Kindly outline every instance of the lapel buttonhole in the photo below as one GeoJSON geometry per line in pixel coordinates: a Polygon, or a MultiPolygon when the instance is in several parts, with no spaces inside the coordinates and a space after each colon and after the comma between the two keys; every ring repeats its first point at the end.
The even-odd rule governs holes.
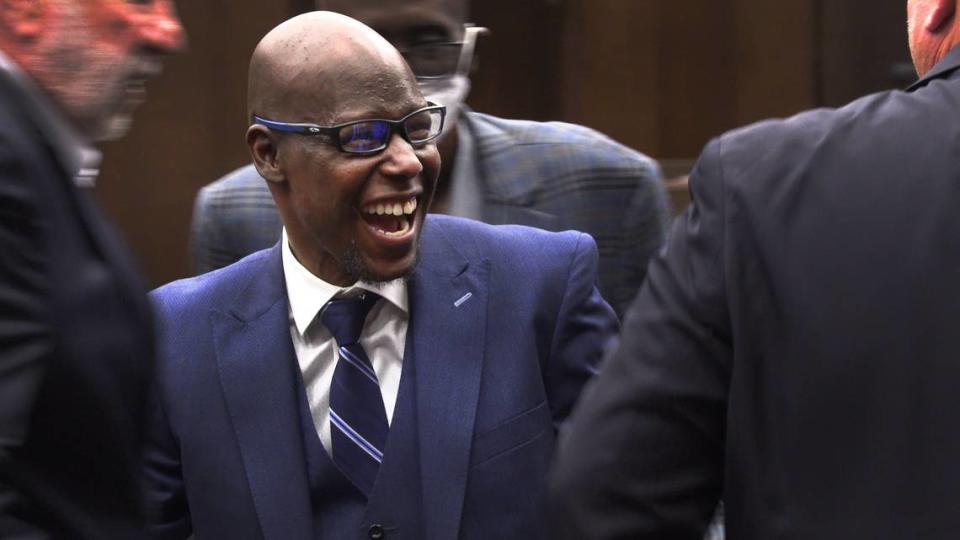
{"type": "Polygon", "coordinates": [[[462,297],[455,302],[454,301],[454,306],[459,307],[467,301],[472,297],[472,293],[468,292],[462,297]]]}

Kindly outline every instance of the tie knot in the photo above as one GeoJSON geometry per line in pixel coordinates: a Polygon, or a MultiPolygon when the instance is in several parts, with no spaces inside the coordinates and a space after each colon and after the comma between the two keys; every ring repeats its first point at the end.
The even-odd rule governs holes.
{"type": "Polygon", "coordinates": [[[366,291],[361,295],[356,297],[331,299],[320,312],[322,323],[331,333],[336,341],[338,346],[343,347],[357,343],[359,339],[366,317],[372,307],[381,298],[377,294],[366,291]]]}

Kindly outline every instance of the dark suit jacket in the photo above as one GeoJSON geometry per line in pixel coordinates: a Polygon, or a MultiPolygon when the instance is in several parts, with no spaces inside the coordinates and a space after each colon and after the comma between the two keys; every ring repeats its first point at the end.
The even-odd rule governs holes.
{"type": "Polygon", "coordinates": [[[960,49],[955,49],[910,92],[892,91],[869,96],[836,110],[814,110],[786,120],[764,122],[722,136],[708,144],[691,177],[694,206],[676,222],[664,251],[651,266],[648,282],[626,317],[620,346],[574,416],[569,443],[562,448],[552,483],[553,517],[559,538],[698,539],[720,495],[725,502],[727,533],[733,539],[956,539],[960,500],[960,433],[957,410],[960,381],[960,279],[960,49]]]}
{"type": "MultiPolygon", "coordinates": [[[[537,122],[505,119],[470,111],[463,114],[457,129],[472,137],[474,170],[464,178],[475,178],[481,195],[479,219],[487,223],[527,225],[553,231],[578,230],[592,235],[599,249],[599,290],[619,314],[623,311],[636,294],[645,277],[648,260],[662,244],[669,219],[669,209],[659,167],[653,160],[586,127],[558,122],[537,122]]],[[[279,238],[282,225],[268,188],[253,166],[248,164],[200,190],[195,203],[191,239],[195,268],[199,274],[227,265],[255,251],[272,246],[279,238]]]]}
{"type": "Polygon", "coordinates": [[[8,433],[23,432],[0,445],[0,538],[28,530],[44,530],[59,538],[127,538],[140,536],[140,461],[144,391],[153,360],[153,338],[145,292],[124,251],[104,223],[88,194],[78,190],[27,110],[22,94],[0,73],[0,390],[0,440],[8,433]]]}
{"type": "MultiPolygon", "coordinates": [[[[597,253],[591,237],[580,233],[550,233],[519,226],[495,227],[462,219],[430,215],[422,235],[421,262],[409,281],[410,326],[404,360],[404,377],[413,363],[416,375],[416,413],[420,426],[419,465],[427,539],[542,537],[538,502],[558,427],[564,422],[587,379],[595,372],[604,342],[618,330],[615,316],[595,288],[597,253]]],[[[299,370],[291,342],[279,244],[221,270],[161,287],[154,294],[162,330],[159,418],[148,455],[151,496],[158,512],[156,530],[170,537],[182,537],[192,530],[200,538],[308,538],[313,530],[298,410],[299,370]]],[[[390,536],[412,538],[402,515],[390,536]]],[[[401,486],[393,497],[406,496],[401,486]]]]}

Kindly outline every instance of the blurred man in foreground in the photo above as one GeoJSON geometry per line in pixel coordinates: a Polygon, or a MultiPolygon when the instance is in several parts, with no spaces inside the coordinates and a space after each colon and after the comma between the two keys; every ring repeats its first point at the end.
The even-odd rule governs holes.
{"type": "MultiPolygon", "coordinates": [[[[644,278],[648,259],[662,243],[669,216],[668,206],[659,168],[651,159],[585,127],[556,122],[545,123],[504,119],[471,111],[464,105],[469,89],[475,39],[482,29],[466,27],[468,0],[413,0],[395,3],[388,0],[324,0],[317,3],[323,8],[346,14],[371,26],[401,51],[414,72],[427,99],[447,107],[446,129],[438,145],[443,163],[432,212],[446,213],[496,224],[522,224],[554,231],[573,229],[593,235],[600,252],[599,289],[619,314],[636,293],[644,278]]],[[[281,222],[264,181],[251,165],[233,172],[201,190],[196,201],[191,236],[192,251],[197,274],[225,266],[257,250],[273,246],[280,238],[281,222]]]]}
{"type": "Polygon", "coordinates": [[[164,286],[154,293],[161,330],[159,404],[147,455],[156,533],[168,538],[363,538],[545,538],[539,505],[558,430],[599,361],[603,345],[617,330],[616,317],[595,288],[597,252],[591,237],[578,232],[552,233],[520,226],[498,226],[428,213],[441,164],[435,141],[443,131],[445,108],[427,102],[399,52],[372,29],[340,14],[317,12],[298,16],[273,29],[257,46],[250,64],[248,146],[257,169],[267,182],[284,224],[281,242],[223,269],[164,286]]]}
{"type": "Polygon", "coordinates": [[[956,409],[960,372],[957,324],[960,319],[960,107],[960,27],[956,0],[910,0],[907,5],[911,51],[921,80],[905,92],[895,91],[868,96],[840,109],[812,111],[787,120],[763,122],[722,136],[707,145],[690,179],[694,205],[675,225],[665,252],[651,264],[649,279],[625,320],[622,342],[575,415],[570,436],[557,461],[552,491],[556,538],[699,538],[719,497],[723,498],[730,539],[951,539],[957,536],[960,434],[956,409]]]}
{"type": "Polygon", "coordinates": [[[134,106],[143,98],[145,81],[159,74],[161,56],[182,47],[182,29],[169,0],[136,3],[113,0],[50,0],[39,2],[0,0],[0,538],[129,538],[141,535],[139,476],[144,391],[153,362],[151,325],[144,291],[122,246],[105,224],[88,193],[76,186],[92,184],[100,156],[90,143],[118,137],[126,133],[134,106]]]}

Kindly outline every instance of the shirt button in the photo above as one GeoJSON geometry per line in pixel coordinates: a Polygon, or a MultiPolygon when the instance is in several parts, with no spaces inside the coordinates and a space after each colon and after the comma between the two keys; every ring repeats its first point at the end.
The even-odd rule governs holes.
{"type": "Polygon", "coordinates": [[[368,533],[370,540],[379,540],[384,538],[384,530],[382,526],[378,524],[375,524],[370,526],[368,533]]]}

